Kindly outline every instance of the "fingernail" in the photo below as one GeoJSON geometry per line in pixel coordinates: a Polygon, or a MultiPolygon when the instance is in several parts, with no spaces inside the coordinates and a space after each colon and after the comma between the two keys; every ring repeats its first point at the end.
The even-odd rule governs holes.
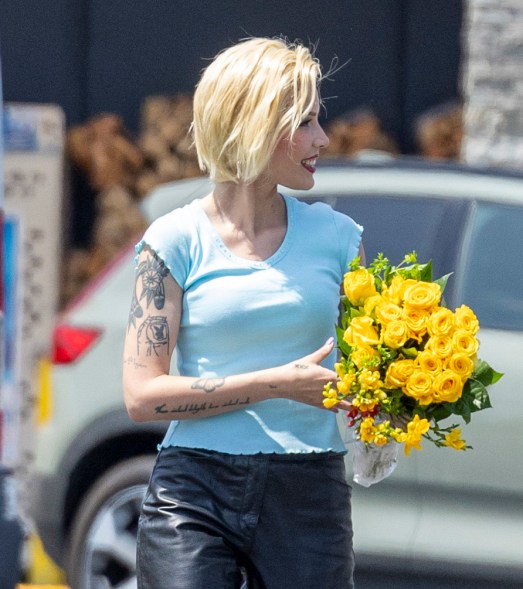
{"type": "Polygon", "coordinates": [[[333,343],[334,342],[334,338],[332,337],[333,336],[329,337],[325,343],[325,345],[329,345],[333,343]]]}

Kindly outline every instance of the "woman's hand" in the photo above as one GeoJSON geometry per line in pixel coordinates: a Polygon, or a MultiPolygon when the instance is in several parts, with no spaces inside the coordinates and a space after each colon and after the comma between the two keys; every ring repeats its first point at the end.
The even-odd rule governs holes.
{"type": "MultiPolygon", "coordinates": [[[[325,385],[329,382],[335,382],[337,379],[336,371],[322,367],[321,362],[331,354],[334,346],[334,342],[333,338],[329,338],[325,344],[315,351],[308,355],[280,367],[283,382],[280,386],[285,387],[285,392],[280,395],[274,396],[280,396],[320,408],[324,408],[323,403],[323,390],[325,385]]],[[[332,408],[333,412],[337,412],[336,408],[332,408]]]]}

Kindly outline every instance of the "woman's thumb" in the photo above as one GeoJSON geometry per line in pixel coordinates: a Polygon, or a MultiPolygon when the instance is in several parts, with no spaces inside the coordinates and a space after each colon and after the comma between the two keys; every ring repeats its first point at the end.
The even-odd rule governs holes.
{"type": "Polygon", "coordinates": [[[311,354],[310,358],[315,362],[320,363],[331,353],[334,345],[334,338],[330,337],[321,347],[311,354]]]}

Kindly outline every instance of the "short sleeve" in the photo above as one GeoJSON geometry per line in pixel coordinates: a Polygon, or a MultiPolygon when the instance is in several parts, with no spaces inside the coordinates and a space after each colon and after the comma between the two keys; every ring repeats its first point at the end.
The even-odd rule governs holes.
{"type": "Polygon", "coordinates": [[[189,244],[190,232],[190,226],[187,207],[175,210],[157,219],[151,224],[135,247],[137,255],[147,246],[162,260],[169,271],[180,287],[184,290],[190,268],[189,244]]]}
{"type": "Polygon", "coordinates": [[[350,262],[359,254],[359,250],[362,239],[363,227],[354,221],[351,217],[334,210],[334,221],[340,246],[340,261],[343,274],[348,271],[350,262]]]}

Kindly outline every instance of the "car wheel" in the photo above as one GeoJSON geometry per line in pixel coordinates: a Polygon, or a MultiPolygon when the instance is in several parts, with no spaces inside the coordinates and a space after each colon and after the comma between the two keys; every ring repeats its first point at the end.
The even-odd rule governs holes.
{"type": "Polygon", "coordinates": [[[90,490],[82,502],[74,519],[69,537],[67,574],[70,585],[76,589],[136,589],[136,540],[138,520],[143,499],[154,462],[155,456],[140,456],[121,463],[108,471],[90,490]]]}

